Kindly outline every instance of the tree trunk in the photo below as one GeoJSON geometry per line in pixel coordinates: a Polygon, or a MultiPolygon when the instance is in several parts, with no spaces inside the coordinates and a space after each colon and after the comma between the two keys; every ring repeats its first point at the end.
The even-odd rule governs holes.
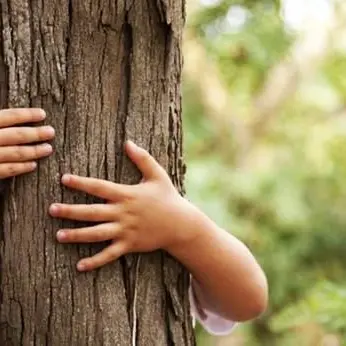
{"type": "Polygon", "coordinates": [[[43,107],[47,113],[47,123],[56,129],[55,152],[50,158],[40,161],[37,172],[12,180],[4,194],[2,206],[1,259],[0,345],[9,346],[30,345],[75,346],[122,345],[194,345],[187,290],[190,278],[180,264],[162,252],[143,255],[129,255],[112,264],[91,273],[77,273],[75,267],[77,260],[99,250],[100,246],[59,245],[55,240],[56,231],[62,227],[70,227],[72,223],[50,219],[46,211],[52,202],[93,202],[91,198],[63,188],[60,184],[60,177],[65,172],[102,178],[123,183],[138,183],[140,175],[124,155],[123,144],[127,138],[148,149],[168,171],[176,187],[183,193],[183,177],[180,84],[182,63],[181,48],[182,30],[185,18],[184,0],[135,0],[131,1],[81,0],[1,0],[0,98],[0,107],[43,107]]]}

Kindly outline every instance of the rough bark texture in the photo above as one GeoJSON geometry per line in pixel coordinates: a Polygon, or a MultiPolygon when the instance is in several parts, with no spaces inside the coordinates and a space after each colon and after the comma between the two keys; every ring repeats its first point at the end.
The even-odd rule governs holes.
{"type": "Polygon", "coordinates": [[[57,244],[54,237],[58,228],[72,226],[67,222],[54,221],[47,214],[48,205],[55,201],[84,203],[93,201],[89,197],[67,190],[60,185],[60,176],[66,172],[97,177],[125,183],[137,183],[140,175],[123,153],[123,141],[129,138],[148,149],[168,171],[177,188],[181,191],[183,177],[180,84],[182,63],[181,50],[182,29],[185,17],[184,0],[136,0],[132,1],[80,0],[0,0],[1,17],[0,78],[0,108],[29,106],[42,107],[48,112],[47,122],[56,128],[55,152],[53,156],[40,162],[36,173],[14,179],[5,193],[2,204],[1,257],[0,346],[45,345],[59,346],[68,345],[89,346],[108,345],[194,345],[187,293],[188,275],[179,264],[162,252],[144,255],[130,255],[96,272],[80,274],[75,271],[76,260],[99,250],[97,246],[69,246],[57,244]]]}

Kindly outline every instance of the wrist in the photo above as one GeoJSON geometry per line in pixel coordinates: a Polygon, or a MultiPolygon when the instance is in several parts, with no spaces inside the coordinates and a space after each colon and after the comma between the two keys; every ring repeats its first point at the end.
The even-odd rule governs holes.
{"type": "Polygon", "coordinates": [[[174,233],[174,239],[164,250],[174,257],[178,258],[195,247],[195,245],[205,238],[207,238],[211,231],[217,227],[211,219],[195,206],[183,197],[181,197],[180,206],[180,215],[175,219],[173,231],[174,233]]]}

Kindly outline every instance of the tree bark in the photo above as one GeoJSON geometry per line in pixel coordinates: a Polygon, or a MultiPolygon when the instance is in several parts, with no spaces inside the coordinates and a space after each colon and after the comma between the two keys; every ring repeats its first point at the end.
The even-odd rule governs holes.
{"type": "Polygon", "coordinates": [[[43,107],[47,113],[47,123],[56,129],[55,152],[50,158],[40,161],[36,172],[10,181],[4,195],[1,211],[3,220],[0,235],[1,280],[0,323],[0,346],[38,345],[91,345],[194,345],[187,290],[189,283],[188,273],[172,258],[160,251],[144,255],[129,255],[112,264],[91,273],[77,273],[75,266],[78,259],[96,252],[101,246],[90,245],[58,245],[55,239],[56,231],[62,227],[78,226],[69,222],[53,220],[46,213],[51,202],[93,202],[92,198],[63,188],[60,183],[60,176],[66,172],[131,184],[139,181],[140,175],[123,153],[123,142],[129,138],[149,150],[167,170],[177,188],[183,193],[183,174],[180,82],[182,63],[181,44],[182,30],[185,18],[184,0],[137,0],[133,1],[79,0],[0,0],[1,17],[0,78],[0,107],[43,107]]]}

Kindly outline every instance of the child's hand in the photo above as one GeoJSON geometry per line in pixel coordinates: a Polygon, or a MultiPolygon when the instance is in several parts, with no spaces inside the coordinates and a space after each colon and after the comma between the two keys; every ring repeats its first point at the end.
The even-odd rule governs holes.
{"type": "Polygon", "coordinates": [[[50,214],[55,217],[84,221],[99,222],[99,224],[81,228],[60,230],[57,235],[58,241],[65,243],[85,243],[111,241],[110,245],[92,257],[81,259],[76,268],[81,271],[88,271],[104,265],[117,259],[124,254],[134,252],[144,252],[162,249],[167,251],[188,269],[200,289],[194,292],[199,301],[203,303],[206,310],[232,321],[243,321],[255,318],[264,311],[268,298],[266,278],[263,272],[247,247],[236,238],[218,226],[204,214],[178,194],[165,171],[146,151],[129,142],[126,146],[127,154],[143,174],[143,181],[137,185],[122,185],[97,179],[68,175],[63,176],[62,181],[65,186],[108,200],[106,204],[81,205],[53,204],[50,208],[50,214]]]}
{"type": "Polygon", "coordinates": [[[33,144],[36,142],[42,142],[50,140],[54,138],[54,129],[49,126],[41,126],[37,127],[25,126],[18,127],[19,124],[34,123],[41,121],[45,119],[45,114],[43,110],[34,108],[30,109],[22,109],[17,108],[13,109],[0,110],[0,179],[4,179],[33,171],[36,167],[36,160],[47,156],[52,153],[52,147],[48,143],[40,144],[33,144]]]}
{"type": "Polygon", "coordinates": [[[72,205],[66,204],[53,204],[50,208],[50,214],[55,217],[81,221],[100,222],[98,225],[84,228],[60,230],[57,234],[58,241],[65,243],[84,243],[99,242],[111,240],[111,244],[99,253],[89,258],[82,259],[76,267],[81,271],[94,269],[117,259],[124,254],[132,252],[146,252],[158,249],[167,249],[171,246],[175,246],[181,241],[187,241],[192,238],[184,224],[193,218],[193,206],[178,194],[165,171],[148,152],[129,141],[126,146],[126,150],[129,157],[138,167],[144,176],[141,183],[137,185],[122,185],[98,179],[68,175],[62,176],[62,183],[67,186],[107,200],[107,204],[72,205]]]}

